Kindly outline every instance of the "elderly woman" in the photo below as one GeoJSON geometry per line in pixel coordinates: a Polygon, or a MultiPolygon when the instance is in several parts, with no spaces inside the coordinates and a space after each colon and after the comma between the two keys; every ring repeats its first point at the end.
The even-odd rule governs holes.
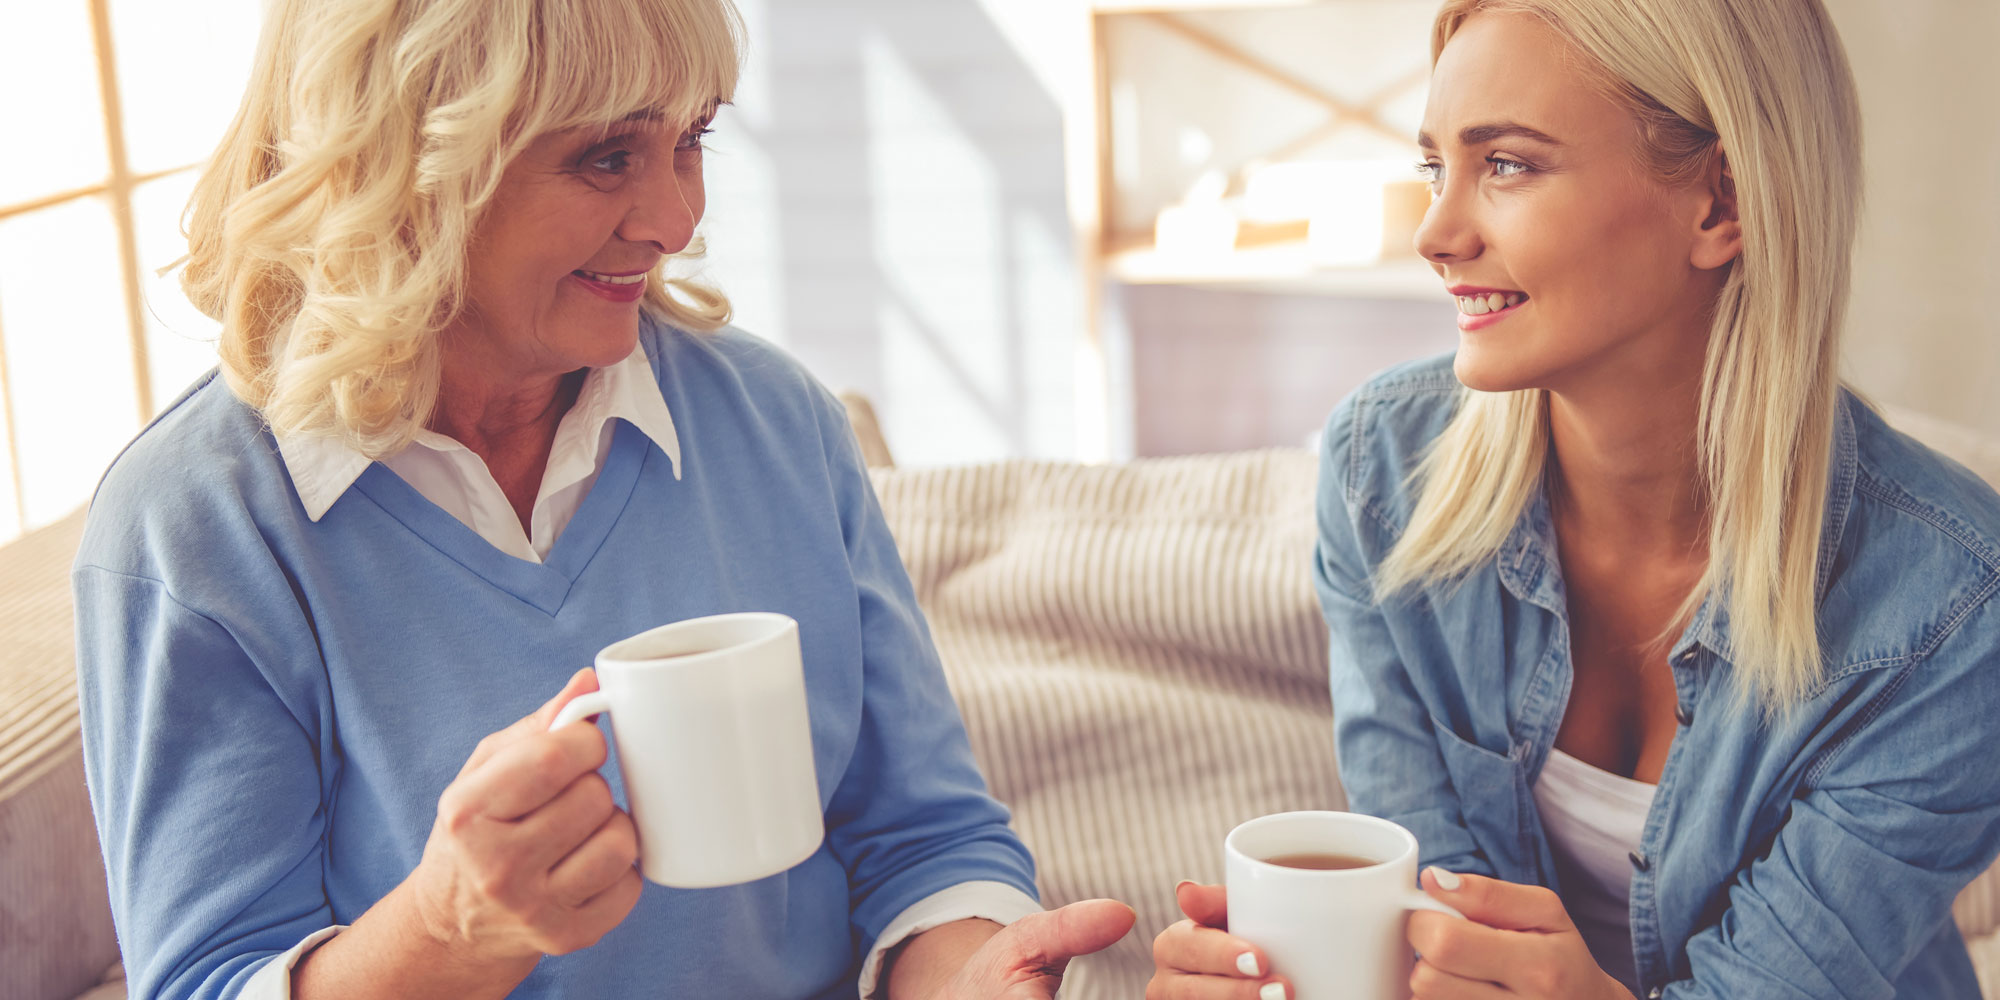
{"type": "MultiPolygon", "coordinates": [[[[1408,921],[1417,999],[1975,998],[1980,992],[1950,911],[1954,897],[2000,850],[2000,498],[1973,476],[1889,427],[1836,376],[1860,186],[1859,103],[1836,32],[1818,0],[1447,0],[1434,22],[1432,84],[1419,143],[1435,196],[1415,242],[1460,305],[1458,353],[1382,374],[1336,409],[1326,429],[1318,509],[1317,587],[1332,633],[1332,694],[1341,772],[1354,809],[1398,821],[1418,836],[1429,891],[1471,919],[1419,912],[1408,921]]],[[[1228,935],[1221,889],[1181,885],[1185,920],[1159,936],[1153,998],[1283,998],[1289,986],[1250,942],[1228,935]]]]}
{"type": "Polygon", "coordinates": [[[689,250],[703,207],[703,134],[735,83],[737,23],[725,0],[282,0],[272,7],[245,103],[195,193],[186,287],[223,326],[221,373],[191,387],[115,461],[98,493],[75,571],[88,776],[133,996],[344,998],[436,996],[1049,997],[1067,959],[1121,937],[1132,912],[1105,900],[1040,914],[1028,855],[985,788],[839,405],[787,356],[723,325],[722,299],[665,278],[665,260],[689,250]],[[781,875],[730,888],[680,892],[640,882],[633,824],[597,772],[608,751],[596,726],[547,729],[558,708],[595,682],[573,669],[610,641],[677,619],[744,609],[783,611],[800,623],[826,840],[814,856],[781,875]]]}

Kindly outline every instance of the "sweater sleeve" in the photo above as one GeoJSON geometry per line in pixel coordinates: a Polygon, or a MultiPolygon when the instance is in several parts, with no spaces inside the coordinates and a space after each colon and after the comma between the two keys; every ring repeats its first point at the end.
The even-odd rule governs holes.
{"type": "Polygon", "coordinates": [[[77,652],[86,774],[108,876],[110,899],[133,997],[238,998],[263,967],[334,924],[323,886],[324,783],[313,723],[297,716],[225,625],[181,603],[158,581],[81,564],[73,576],[77,615],[77,652]]]}
{"type": "Polygon", "coordinates": [[[1035,896],[1032,857],[1008,825],[1009,812],[988,794],[912,588],[837,400],[820,392],[821,424],[857,596],[862,641],[863,715],[852,757],[826,814],[830,849],[849,871],[851,924],[865,953],[899,914],[923,899],[958,883],[995,881],[1035,896]]]}

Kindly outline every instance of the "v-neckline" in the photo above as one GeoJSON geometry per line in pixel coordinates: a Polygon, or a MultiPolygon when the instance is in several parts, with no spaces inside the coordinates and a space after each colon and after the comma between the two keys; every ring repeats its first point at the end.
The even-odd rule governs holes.
{"type": "Polygon", "coordinates": [[[486,582],[553,617],[558,613],[577,579],[604,544],[635,489],[642,470],[651,453],[650,440],[633,425],[619,419],[604,468],[542,563],[528,561],[501,550],[448,512],[437,506],[380,462],[370,464],[353,486],[415,535],[486,582]]]}

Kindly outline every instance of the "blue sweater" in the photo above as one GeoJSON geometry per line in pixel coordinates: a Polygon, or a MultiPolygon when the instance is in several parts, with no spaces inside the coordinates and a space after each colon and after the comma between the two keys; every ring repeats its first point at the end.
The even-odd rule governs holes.
{"type": "Polygon", "coordinates": [[[968,880],[997,880],[1033,894],[1032,862],[977,773],[958,713],[839,404],[789,357],[741,332],[696,336],[646,324],[641,333],[681,437],[682,478],[646,436],[621,423],[600,478],[541,566],[504,555],[377,463],[315,523],[308,520],[266,426],[211,375],[175,403],[114,462],[95,499],[74,573],[85,762],[133,997],[233,997],[257,969],[316,929],[354,921],[417,865],[442,791],[482,737],[531,712],[607,643],[668,621],[733,610],[778,610],[799,620],[819,782],[829,835],[818,853],[790,872],[740,887],[682,892],[648,883],[633,913],[590,950],[542,960],[516,997],[721,996],[788,998],[851,996],[860,957],[889,921],[923,896],[968,880]]]}

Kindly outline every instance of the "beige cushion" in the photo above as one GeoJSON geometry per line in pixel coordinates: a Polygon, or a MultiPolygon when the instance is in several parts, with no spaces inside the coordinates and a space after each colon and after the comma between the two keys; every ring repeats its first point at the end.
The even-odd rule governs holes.
{"type": "Polygon", "coordinates": [[[895,463],[880,427],[879,421],[870,401],[862,394],[854,392],[843,392],[837,397],[845,408],[865,465],[871,468],[882,468],[893,467],[895,463]]]}
{"type": "Polygon", "coordinates": [[[1983,998],[1990,1000],[2000,996],[2000,931],[1976,937],[1968,937],[1968,947],[1981,989],[1983,998]]]}
{"type": "Polygon", "coordinates": [[[85,791],[77,720],[73,627],[68,572],[82,527],[81,512],[0,549],[0,966],[6,998],[69,998],[91,987],[118,957],[97,841],[85,791]]]}
{"type": "Polygon", "coordinates": [[[1138,997],[1151,974],[1151,938],[1178,916],[1171,890],[1179,879],[1221,880],[1221,839],[1236,822],[1277,810],[1342,807],[1334,760],[1325,672],[1326,637],[1309,578],[1314,457],[1303,449],[1141,461],[1113,468],[1021,461],[954,469],[877,472],[883,505],[923,604],[981,764],[1037,859],[1044,901],[1051,906],[1102,895],[1126,900],[1139,910],[1138,929],[1112,949],[1074,964],[1063,995],[1077,1000],[1138,997]]]}
{"type": "Polygon", "coordinates": [[[127,985],[122,964],[114,964],[103,975],[99,984],[72,999],[74,1000],[125,1000],[127,993],[127,985]]]}

